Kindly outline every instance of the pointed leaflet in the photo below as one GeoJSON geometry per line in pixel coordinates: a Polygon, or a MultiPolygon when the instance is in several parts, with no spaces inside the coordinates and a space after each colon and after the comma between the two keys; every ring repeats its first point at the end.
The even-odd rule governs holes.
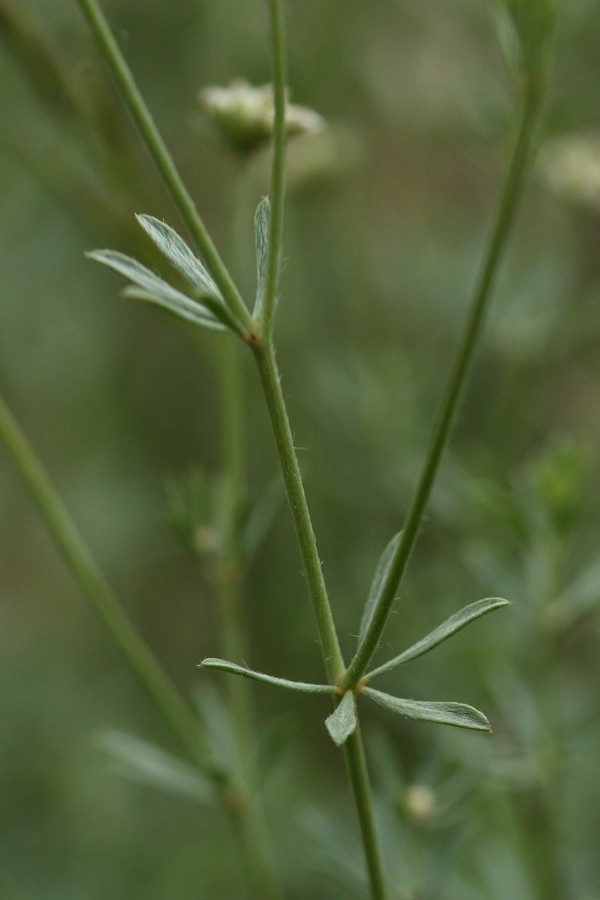
{"type": "Polygon", "coordinates": [[[200,667],[217,669],[258,681],[263,682],[291,690],[307,693],[332,693],[332,688],[330,685],[312,684],[289,680],[276,677],[257,672],[246,667],[235,664],[225,660],[214,658],[206,658],[200,663],[200,667]]]}
{"type": "Polygon", "coordinates": [[[187,304],[171,297],[166,298],[134,286],[129,286],[122,291],[124,298],[140,300],[158,306],[183,319],[196,325],[215,331],[226,332],[231,330],[222,323],[216,320],[207,310],[187,298],[187,304]]]}
{"type": "Polygon", "coordinates": [[[358,643],[360,644],[368,628],[373,612],[376,607],[395,552],[399,543],[402,532],[398,532],[389,542],[382,553],[377,565],[370,588],[369,595],[364,609],[359,631],[358,643]]]}
{"type": "Polygon", "coordinates": [[[353,691],[347,691],[343,696],[333,713],[326,718],[325,725],[332,739],[336,745],[341,746],[355,730],[357,722],[356,717],[356,706],[355,695],[353,691]]]}
{"type": "Polygon", "coordinates": [[[233,330],[240,333],[242,329],[234,322],[220,302],[208,297],[204,300],[193,300],[174,288],[146,267],[137,261],[117,251],[107,250],[97,250],[85,254],[90,258],[103,264],[129,279],[138,287],[128,287],[123,294],[128,297],[154,303],[195,324],[216,330],[233,330]],[[205,303],[216,303],[216,319],[212,311],[206,307],[205,303]]]}
{"type": "Polygon", "coordinates": [[[364,687],[362,693],[379,704],[403,716],[414,719],[429,721],[440,724],[445,724],[468,729],[488,732],[492,729],[485,715],[478,710],[468,705],[454,702],[440,702],[418,701],[398,698],[371,688],[364,687]]]}
{"type": "Polygon", "coordinates": [[[365,680],[369,681],[374,677],[390,671],[398,666],[422,655],[444,641],[476,619],[494,610],[510,604],[510,601],[500,598],[486,598],[468,605],[453,615],[422,639],[397,656],[365,675],[365,680]]]}
{"type": "Polygon", "coordinates": [[[261,200],[256,209],[254,222],[255,226],[255,240],[257,264],[257,286],[255,306],[253,312],[253,316],[256,320],[260,318],[264,292],[266,274],[269,236],[270,222],[270,203],[269,198],[265,196],[261,200]]]}
{"type": "Polygon", "coordinates": [[[204,266],[176,231],[165,223],[151,216],[137,214],[136,219],[162,253],[170,262],[186,279],[193,286],[203,295],[211,296],[222,300],[219,289],[204,266]]]}

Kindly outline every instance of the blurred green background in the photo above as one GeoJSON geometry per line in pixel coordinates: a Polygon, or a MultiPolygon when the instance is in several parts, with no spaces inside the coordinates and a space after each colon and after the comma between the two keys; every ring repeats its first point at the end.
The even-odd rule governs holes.
{"type": "MultiPolygon", "coordinates": [[[[403,898],[589,900],[600,899],[599,527],[597,450],[600,439],[600,7],[596,0],[563,3],[538,164],[525,198],[469,390],[386,641],[397,652],[460,607],[483,596],[507,596],[515,604],[388,679],[388,689],[403,697],[462,700],[485,710],[495,727],[491,737],[398,720],[379,709],[365,709],[365,730],[390,865],[403,898]]],[[[512,102],[490,1],[307,0],[287,4],[292,98],[326,116],[329,131],[291,144],[283,294],[277,328],[279,359],[334,610],[349,655],[376,558],[402,521],[478,263],[506,156],[512,102]]],[[[179,686],[222,689],[223,678],[195,670],[201,657],[221,654],[211,580],[178,540],[167,521],[165,483],[195,464],[215,473],[219,468],[218,336],[199,336],[160,311],[120,299],[121,281],[83,258],[90,247],[115,247],[154,262],[132,214],[144,211],[181,226],[120,104],[75,4],[56,0],[0,0],[0,313],[0,385],[118,594],[179,686]]],[[[0,896],[5,900],[109,898],[234,900],[245,896],[228,826],[219,810],[153,790],[120,776],[98,737],[110,727],[175,748],[64,568],[4,451],[0,450],[0,896]]],[[[269,80],[266,7],[257,0],[106,0],[103,7],[214,238],[252,295],[253,207],[267,188],[267,159],[254,162],[241,248],[229,237],[240,177],[235,162],[199,111],[198,90],[242,77],[257,85],[269,80]]],[[[353,812],[341,760],[322,727],[328,703],[258,687],[254,693],[261,732],[269,746],[264,804],[289,898],[366,897],[353,812]]],[[[291,678],[322,681],[320,654],[290,520],[283,505],[249,572],[245,596],[252,667],[291,678]]],[[[277,466],[256,374],[246,359],[250,496],[260,497],[277,466]]]]}

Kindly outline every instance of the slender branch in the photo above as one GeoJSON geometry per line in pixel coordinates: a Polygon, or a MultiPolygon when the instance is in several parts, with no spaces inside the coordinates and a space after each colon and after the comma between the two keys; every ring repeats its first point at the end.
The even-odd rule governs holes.
{"type": "Polygon", "coordinates": [[[344,746],[347,768],[352,787],[363,844],[372,900],[388,900],[390,895],[387,889],[382,857],[375,818],[371,788],[360,727],[358,720],[355,732],[348,738],[344,746]]]}
{"type": "Polygon", "coordinates": [[[272,333],[279,283],[282,246],[285,190],[285,154],[286,142],[285,125],[286,103],[286,47],[283,11],[281,0],[270,0],[272,76],[274,96],[274,123],[270,199],[271,213],[264,296],[262,310],[261,330],[263,339],[269,340],[272,333]]]}
{"type": "Polygon", "coordinates": [[[211,777],[222,783],[225,776],[206,743],[195,715],[141,636],[102,575],[71,518],[6,403],[0,395],[0,439],[8,450],[66,563],[85,594],[89,597],[105,627],[140,682],[192,761],[211,777]]]}
{"type": "Polygon", "coordinates": [[[447,445],[458,406],[482,330],[500,260],[504,251],[522,192],[531,155],[531,146],[541,94],[538,82],[532,80],[524,83],[524,92],[519,111],[520,117],[512,155],[500,196],[493,228],[490,234],[480,274],[476,284],[462,335],[438,411],[424,463],[407,515],[401,539],[388,572],[378,605],[374,611],[367,630],[344,677],[343,685],[348,688],[356,684],[365,671],[381,639],[393,603],[410,559],[443,453],[447,445]]]}
{"type": "Polygon", "coordinates": [[[251,332],[253,325],[252,318],[239,293],[206,228],[163,140],[106,20],[96,0],[76,0],[96,39],[103,57],[111,72],[120,92],[122,100],[138,129],[144,144],[154,160],[168,190],[204,258],[207,266],[226,302],[251,332]]]}
{"type": "Polygon", "coordinates": [[[281,467],[313,608],[316,619],[323,656],[330,684],[337,684],[345,669],[323,575],[314,531],[307,502],[282,389],[273,346],[269,343],[256,345],[253,349],[262,383],[276,443],[281,467]]]}

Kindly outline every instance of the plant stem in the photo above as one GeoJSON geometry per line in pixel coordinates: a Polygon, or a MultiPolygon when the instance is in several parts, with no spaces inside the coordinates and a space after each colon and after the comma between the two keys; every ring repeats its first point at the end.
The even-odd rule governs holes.
{"type": "Polygon", "coordinates": [[[8,450],[66,563],[85,594],[89,597],[107,630],[138,679],[190,758],[200,769],[219,782],[223,782],[224,774],[204,739],[198,722],[191,708],[183,698],[141,636],[102,575],[71,518],[6,403],[0,395],[0,439],[8,450]]]}
{"type": "Polygon", "coordinates": [[[96,0],[76,0],[96,39],[104,59],[110,70],[117,85],[124,104],[139,130],[144,144],[154,160],[168,191],[202,254],[209,270],[230,309],[237,315],[248,330],[252,330],[252,318],[240,295],[207,230],[163,140],[106,20],[96,0]]]}
{"type": "Polygon", "coordinates": [[[285,154],[286,140],[285,125],[286,103],[286,47],[282,3],[278,0],[269,0],[271,31],[272,76],[274,97],[274,122],[270,198],[271,212],[264,296],[262,310],[261,332],[264,339],[271,339],[280,273],[285,191],[285,154]]]}
{"type": "Polygon", "coordinates": [[[375,818],[372,793],[358,717],[355,731],[347,740],[344,746],[347,768],[352,786],[362,839],[371,891],[372,900],[388,900],[390,895],[387,889],[375,818]]]}
{"type": "Polygon", "coordinates": [[[489,304],[499,263],[506,245],[525,180],[541,93],[539,83],[533,80],[524,82],[524,95],[521,100],[519,125],[510,162],[500,196],[494,223],[484,255],[483,264],[474,291],[464,328],[433,428],[429,446],[418,482],[411,501],[400,541],[387,575],[379,601],[374,611],[367,630],[343,679],[344,688],[355,686],[364,673],[372,656],[379,644],[393,603],[410,559],[443,453],[447,445],[456,412],[473,359],[489,304]]]}
{"type": "Polygon", "coordinates": [[[269,342],[256,344],[252,349],[257,363],[277,447],[283,477],[292,515],[309,592],[317,624],[320,642],[329,682],[335,686],[344,673],[344,663],[335,626],[324,579],[314,531],[308,507],[279,375],[273,345],[269,342]]]}

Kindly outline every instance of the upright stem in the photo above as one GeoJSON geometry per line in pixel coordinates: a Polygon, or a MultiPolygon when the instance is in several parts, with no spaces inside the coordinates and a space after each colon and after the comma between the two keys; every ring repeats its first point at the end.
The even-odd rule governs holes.
{"type": "Polygon", "coordinates": [[[328,678],[331,684],[337,684],[344,672],[344,664],[323,574],[314,531],[296,453],[272,343],[257,344],[253,349],[262,383],[276,443],[284,481],[292,515],[309,592],[317,624],[320,642],[328,678]]]}
{"type": "MultiPolygon", "coordinates": [[[[323,575],[314,532],[305,494],[282,390],[273,347],[270,343],[257,345],[253,348],[261,379],[270,416],[282,471],[319,634],[322,652],[329,681],[332,685],[337,684],[344,671],[344,665],[323,575]]],[[[374,812],[373,797],[358,722],[356,730],[345,744],[345,756],[361,832],[371,891],[372,900],[388,900],[389,895],[385,886],[382,859],[374,812]]]]}
{"type": "Polygon", "coordinates": [[[6,403],[0,395],[0,436],[29,490],[54,540],[78,583],[91,601],[109,633],[164,719],[175,734],[189,757],[204,771],[221,782],[225,776],[205,741],[196,717],[139,633],[102,575],[71,518],[6,403]]]}
{"type": "Polygon", "coordinates": [[[411,501],[400,541],[387,574],[380,598],[371,618],[368,628],[344,677],[344,687],[354,686],[363,674],[381,639],[393,603],[410,559],[443,453],[447,445],[456,412],[482,330],[500,260],[506,245],[525,180],[540,97],[538,82],[530,81],[525,83],[515,144],[500,197],[493,227],[489,237],[480,274],[476,284],[462,335],[439,408],[421,473],[411,501]]]}
{"type": "Polygon", "coordinates": [[[286,143],[285,124],[286,100],[286,47],[283,9],[280,0],[269,0],[271,28],[271,42],[272,76],[274,96],[274,123],[270,196],[271,214],[264,295],[260,327],[263,337],[268,340],[272,334],[280,272],[285,191],[285,147],[286,143]]]}
{"type": "Polygon", "coordinates": [[[347,769],[352,786],[363,844],[372,900],[389,900],[390,895],[387,888],[383,863],[374,812],[372,790],[369,777],[358,717],[355,731],[347,740],[344,746],[347,769]]]}
{"type": "Polygon", "coordinates": [[[77,0],[78,5],[89,24],[105,60],[119,89],[123,102],[139,130],[144,144],[153,158],[167,188],[205,260],[207,267],[219,288],[226,302],[248,329],[252,331],[252,318],[240,295],[207,230],[163,140],[106,20],[96,0],[77,0]]]}

